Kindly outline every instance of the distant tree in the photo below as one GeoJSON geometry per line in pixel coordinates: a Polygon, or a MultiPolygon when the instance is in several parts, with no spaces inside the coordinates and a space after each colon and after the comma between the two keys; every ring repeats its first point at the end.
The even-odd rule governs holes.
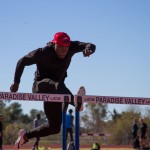
{"type": "Polygon", "coordinates": [[[144,112],[145,115],[144,116],[150,119],[150,108],[148,106],[145,110],[145,114],[144,112]]]}
{"type": "Polygon", "coordinates": [[[28,130],[32,128],[33,126],[33,121],[35,117],[36,114],[39,113],[41,114],[41,123],[43,123],[47,121],[45,116],[44,112],[40,110],[32,109],[30,112],[30,114],[24,114],[20,104],[16,102],[12,103],[7,106],[6,105],[8,102],[0,100],[0,114],[1,112],[4,116],[3,123],[4,131],[3,129],[4,137],[3,143],[6,144],[14,144],[15,141],[18,136],[18,131],[23,128],[26,130],[28,130]]]}
{"type": "Polygon", "coordinates": [[[13,103],[5,109],[5,121],[7,121],[9,123],[17,122],[20,118],[20,117],[23,113],[21,106],[19,103],[15,102],[16,103],[13,103]]]}
{"type": "Polygon", "coordinates": [[[0,113],[2,113],[3,109],[5,109],[6,104],[5,104],[3,100],[0,100],[0,113]]]}
{"type": "Polygon", "coordinates": [[[5,128],[3,144],[8,144],[9,145],[14,144],[18,134],[18,130],[19,131],[21,127],[19,126],[22,125],[17,123],[13,123],[11,124],[7,124],[7,126],[5,128]]]}
{"type": "Polygon", "coordinates": [[[25,124],[30,124],[32,122],[32,118],[28,117],[30,116],[26,114],[22,114],[18,117],[20,118],[20,122],[24,123],[25,124]]]}
{"type": "Polygon", "coordinates": [[[117,112],[117,110],[115,108],[111,114],[112,121],[116,122],[117,119],[121,117],[121,114],[117,112]]]}
{"type": "Polygon", "coordinates": [[[30,127],[29,126],[25,124],[20,122],[21,123],[14,122],[16,123],[7,124],[5,128],[4,135],[4,139],[3,140],[4,142],[2,143],[9,145],[13,145],[15,142],[18,136],[18,131],[23,128],[23,129],[28,130],[30,127]]]}
{"type": "Polygon", "coordinates": [[[111,121],[115,123],[111,123],[110,122],[106,125],[108,126],[107,131],[109,134],[110,132],[112,136],[110,137],[110,141],[114,144],[120,145],[129,144],[131,136],[131,125],[134,118],[138,118],[142,115],[141,114],[140,112],[126,111],[127,112],[123,112],[118,116],[120,117],[116,118],[115,122],[113,120],[111,121]]]}
{"type": "Polygon", "coordinates": [[[106,120],[107,114],[107,104],[86,104],[85,107],[86,109],[81,117],[81,124],[83,124],[85,128],[85,130],[93,130],[93,132],[98,133],[102,132],[104,123],[105,118],[106,120]]]}
{"type": "Polygon", "coordinates": [[[4,115],[4,127],[8,125],[9,124],[16,122],[20,123],[18,124],[22,123],[27,124],[31,123],[32,120],[31,119],[27,114],[23,114],[23,111],[21,107],[21,104],[20,104],[16,102],[13,103],[9,105],[9,106],[5,108],[4,115]]]}

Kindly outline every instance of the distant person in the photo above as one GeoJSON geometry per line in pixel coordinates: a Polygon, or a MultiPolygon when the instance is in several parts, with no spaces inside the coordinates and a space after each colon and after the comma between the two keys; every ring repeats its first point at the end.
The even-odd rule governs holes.
{"type": "Polygon", "coordinates": [[[3,138],[3,123],[2,125],[3,116],[4,115],[0,114],[0,150],[2,150],[3,138]]]}
{"type": "MultiPolygon", "coordinates": [[[[36,128],[40,125],[39,122],[41,118],[41,115],[40,114],[36,114],[36,116],[33,122],[33,128],[36,128]]],[[[40,137],[38,136],[36,136],[36,140],[32,148],[32,150],[38,150],[40,137]]]]}
{"type": "Polygon", "coordinates": [[[140,138],[140,148],[143,149],[147,144],[148,146],[148,138],[146,134],[147,134],[147,124],[143,121],[145,120],[141,118],[139,119],[140,125],[140,133],[141,131],[140,138]]]}
{"type": "Polygon", "coordinates": [[[133,148],[139,148],[140,146],[139,142],[138,129],[139,129],[138,124],[138,120],[139,119],[135,118],[132,125],[132,129],[133,141],[133,148]]]}
{"type": "Polygon", "coordinates": [[[70,110],[67,112],[69,112],[66,116],[66,130],[67,128],[66,135],[66,141],[68,138],[68,133],[70,136],[70,142],[73,142],[73,131],[74,123],[73,125],[74,120],[74,116],[72,115],[73,111],[72,109],[68,109],[70,110]]]}

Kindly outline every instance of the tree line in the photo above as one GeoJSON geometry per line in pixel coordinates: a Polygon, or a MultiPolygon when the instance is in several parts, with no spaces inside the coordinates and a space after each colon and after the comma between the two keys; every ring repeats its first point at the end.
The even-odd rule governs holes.
{"type": "MultiPolygon", "coordinates": [[[[95,137],[94,139],[102,143],[102,144],[121,145],[132,145],[133,141],[132,128],[132,124],[134,119],[137,118],[137,119],[142,117],[147,125],[148,127],[147,135],[150,139],[150,109],[148,106],[146,110],[145,108],[144,114],[141,107],[136,105],[128,105],[127,110],[120,113],[117,112],[117,108],[115,109],[111,112],[108,109],[108,105],[106,104],[86,104],[85,107],[85,111],[84,111],[82,116],[81,117],[81,122],[83,126],[81,132],[86,133],[103,133],[110,136],[107,137],[107,141],[101,140],[104,138],[100,137],[95,137]]],[[[138,134],[140,135],[140,130],[139,128],[138,134]]],[[[87,139],[90,141],[92,138],[92,137],[87,139]]],[[[140,129],[140,125],[139,123],[139,127],[140,129]]]]}

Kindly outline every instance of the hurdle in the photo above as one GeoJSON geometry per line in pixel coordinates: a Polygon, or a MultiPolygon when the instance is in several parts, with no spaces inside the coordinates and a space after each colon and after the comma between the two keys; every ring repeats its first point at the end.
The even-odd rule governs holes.
{"type": "MultiPolygon", "coordinates": [[[[86,103],[103,104],[101,103],[110,104],[123,104],[142,105],[150,105],[150,98],[132,97],[128,97],[110,96],[104,96],[86,95],[81,96],[75,95],[74,94],[75,108],[75,126],[76,124],[75,131],[75,150],[79,150],[80,147],[79,138],[80,133],[79,135],[80,124],[79,120],[80,116],[80,109],[82,105],[82,103],[86,103]]],[[[29,101],[27,100],[34,101],[40,101],[55,102],[59,102],[63,103],[62,108],[62,150],[66,150],[67,145],[66,142],[66,112],[68,105],[71,100],[71,95],[65,94],[56,94],[38,93],[24,93],[6,92],[0,92],[0,100],[18,100],[29,101]]]]}
{"type": "Polygon", "coordinates": [[[16,100],[29,101],[27,100],[34,101],[38,101],[55,102],[61,102],[62,104],[62,150],[66,150],[67,145],[66,142],[66,113],[68,105],[71,100],[71,95],[67,94],[55,94],[39,93],[22,93],[16,92],[18,93],[14,92],[0,92],[0,100],[16,100]]]}
{"type": "Polygon", "coordinates": [[[80,109],[82,105],[82,97],[81,96],[77,96],[77,98],[75,95],[75,103],[76,101],[75,105],[76,103],[75,108],[75,150],[79,150],[79,140],[80,126],[79,117],[80,119],[80,109]]]}
{"type": "Polygon", "coordinates": [[[62,149],[65,150],[66,150],[67,146],[66,132],[66,112],[68,107],[69,101],[69,97],[68,96],[64,96],[64,101],[62,105],[62,149]]]}
{"type": "Polygon", "coordinates": [[[80,146],[79,139],[80,132],[79,134],[80,123],[79,120],[80,114],[80,110],[82,103],[86,103],[103,104],[123,104],[140,105],[150,105],[150,98],[134,97],[127,97],[111,96],[103,96],[87,95],[83,95],[81,96],[75,95],[74,98],[76,104],[75,121],[76,128],[75,129],[75,150],[79,150],[80,146]]]}

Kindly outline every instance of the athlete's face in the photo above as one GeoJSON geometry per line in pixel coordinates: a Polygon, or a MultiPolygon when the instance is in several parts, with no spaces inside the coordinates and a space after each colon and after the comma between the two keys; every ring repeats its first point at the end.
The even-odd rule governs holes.
{"type": "Polygon", "coordinates": [[[68,52],[69,48],[68,46],[61,46],[57,44],[55,44],[54,47],[55,47],[55,51],[56,53],[59,58],[64,59],[68,52]]]}

